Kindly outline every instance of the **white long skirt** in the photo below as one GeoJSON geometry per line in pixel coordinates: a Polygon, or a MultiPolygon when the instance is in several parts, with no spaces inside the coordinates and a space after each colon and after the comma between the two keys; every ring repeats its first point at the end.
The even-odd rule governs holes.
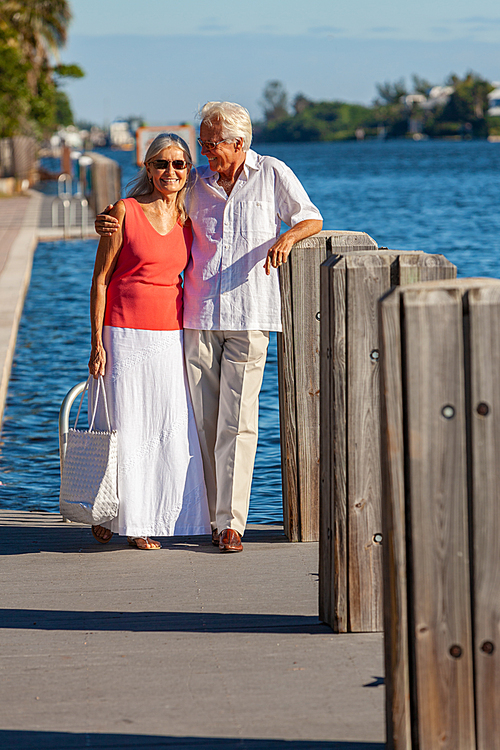
{"type": "MultiPolygon", "coordinates": [[[[118,479],[119,513],[111,522],[103,525],[119,535],[136,536],[156,535],[161,536],[206,534],[210,532],[208,505],[203,473],[202,460],[184,365],[182,331],[150,331],[103,326],[103,342],[107,357],[105,383],[111,426],[118,431],[118,479]]],[[[100,397],[96,417],[96,430],[107,430],[103,403],[100,397]]],[[[91,413],[97,380],[89,395],[89,413],[91,413]]]]}

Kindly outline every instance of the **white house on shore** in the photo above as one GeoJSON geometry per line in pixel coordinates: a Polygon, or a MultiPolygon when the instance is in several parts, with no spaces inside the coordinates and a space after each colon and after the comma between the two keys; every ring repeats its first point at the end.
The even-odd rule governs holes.
{"type": "Polygon", "coordinates": [[[489,105],[488,110],[488,115],[493,116],[500,116],[500,82],[496,81],[491,85],[495,86],[494,90],[488,94],[489,105]]]}

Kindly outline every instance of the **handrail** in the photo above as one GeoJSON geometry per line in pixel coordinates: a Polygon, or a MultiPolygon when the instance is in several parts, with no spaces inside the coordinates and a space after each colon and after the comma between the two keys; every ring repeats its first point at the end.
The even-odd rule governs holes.
{"type": "Polygon", "coordinates": [[[76,225],[76,211],[78,204],[81,208],[81,221],[80,219],[81,235],[83,238],[87,229],[88,221],[88,200],[81,194],[77,193],[71,198],[70,211],[70,226],[76,225]]]}
{"type": "Polygon", "coordinates": [[[59,414],[59,449],[61,474],[62,470],[69,428],[69,419],[71,408],[75,400],[84,390],[86,385],[86,380],[72,387],[68,392],[62,402],[59,414]]]}
{"type": "Polygon", "coordinates": [[[62,198],[63,197],[71,196],[72,192],[72,176],[66,173],[61,173],[58,178],[58,196],[62,198]]]}
{"type": "Polygon", "coordinates": [[[68,197],[68,194],[64,193],[53,198],[52,203],[52,227],[59,227],[59,214],[58,207],[60,202],[62,203],[63,211],[63,219],[64,235],[66,238],[69,234],[69,229],[71,222],[70,210],[71,208],[71,201],[68,197]]]}

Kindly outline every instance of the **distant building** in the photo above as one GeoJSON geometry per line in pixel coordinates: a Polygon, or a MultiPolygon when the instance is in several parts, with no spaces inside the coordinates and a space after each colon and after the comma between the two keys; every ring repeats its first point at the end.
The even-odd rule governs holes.
{"type": "Polygon", "coordinates": [[[427,102],[427,98],[424,94],[418,93],[412,93],[405,96],[404,99],[405,104],[410,107],[414,104],[419,104],[421,105],[427,102]]]}
{"type": "Polygon", "coordinates": [[[94,125],[90,128],[89,137],[90,143],[92,148],[99,147],[103,147],[107,145],[107,138],[105,132],[100,128],[94,125]]]}
{"type": "Polygon", "coordinates": [[[448,102],[450,97],[454,92],[454,86],[435,86],[430,89],[428,96],[427,103],[426,107],[430,109],[440,105],[446,105],[448,102]]]}
{"type": "Polygon", "coordinates": [[[64,128],[59,129],[56,134],[53,135],[50,140],[52,147],[56,148],[61,145],[71,147],[69,148],[80,150],[83,148],[84,138],[84,134],[86,131],[79,130],[76,126],[71,125],[64,128]]]}
{"type": "Polygon", "coordinates": [[[116,121],[111,123],[109,127],[110,137],[110,143],[112,147],[121,148],[131,148],[135,145],[135,141],[129,129],[129,125],[127,121],[116,121]]]}
{"type": "Polygon", "coordinates": [[[488,94],[489,107],[488,108],[488,115],[493,116],[500,116],[500,82],[495,81],[492,85],[496,88],[488,94]]]}
{"type": "Polygon", "coordinates": [[[408,108],[412,109],[414,104],[418,106],[416,107],[426,110],[431,110],[438,106],[447,104],[451,95],[454,91],[453,86],[434,86],[428,90],[427,95],[420,93],[414,92],[404,96],[401,99],[408,108]]]}

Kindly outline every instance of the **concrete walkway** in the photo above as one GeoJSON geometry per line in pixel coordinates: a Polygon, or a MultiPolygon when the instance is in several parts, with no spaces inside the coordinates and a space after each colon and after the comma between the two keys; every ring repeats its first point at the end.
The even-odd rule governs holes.
{"type": "Polygon", "coordinates": [[[252,526],[247,532],[243,554],[221,555],[206,536],[164,540],[161,552],[144,552],[129,548],[123,538],[115,538],[106,546],[95,543],[87,527],[63,523],[57,514],[2,511],[0,515],[1,643],[0,748],[167,748],[281,749],[383,750],[384,706],[382,638],[380,634],[335,635],[317,619],[317,544],[288,544],[279,527],[252,526]]]}
{"type": "MultiPolygon", "coordinates": [[[[63,238],[63,228],[52,228],[52,208],[53,195],[46,195],[35,190],[29,190],[26,195],[0,198],[0,427],[7,393],[19,322],[23,310],[24,300],[29,285],[34,252],[39,240],[54,240],[63,238]]],[[[98,238],[93,229],[94,217],[89,213],[89,229],[83,233],[87,237],[98,238]]],[[[81,229],[73,227],[70,233],[73,237],[81,236],[81,229]]]]}
{"type": "Polygon", "coordinates": [[[38,241],[38,225],[42,198],[40,194],[31,191],[29,196],[4,197],[0,199],[0,427],[7,393],[19,322],[22,312],[25,296],[30,280],[33,255],[38,241]]]}

